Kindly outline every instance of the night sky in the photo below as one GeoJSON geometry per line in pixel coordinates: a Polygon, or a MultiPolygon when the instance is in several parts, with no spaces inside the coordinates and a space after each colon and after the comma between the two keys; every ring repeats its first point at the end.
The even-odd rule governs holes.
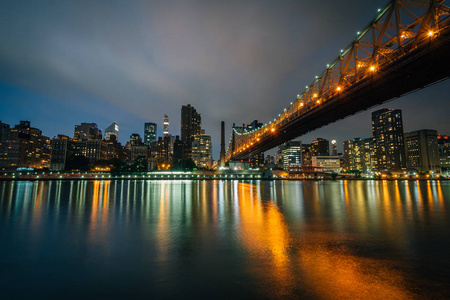
{"type": "MultiPolygon", "coordinates": [[[[180,135],[181,105],[191,103],[202,116],[202,126],[213,138],[213,158],[218,159],[220,136],[220,121],[226,121],[227,142],[233,123],[250,123],[254,118],[266,123],[276,116],[321,73],[353,39],[386,3],[382,1],[338,1],[334,0],[312,1],[233,1],[78,1],[44,0],[40,1],[0,0],[0,121],[13,125],[22,120],[28,120],[50,138],[60,133],[73,136],[74,125],[83,122],[95,122],[103,130],[115,120],[120,124],[119,139],[124,145],[131,133],[143,134],[144,122],[155,122],[159,125],[158,134],[162,135],[163,114],[168,114],[170,119],[170,134],[180,135]]],[[[450,134],[450,125],[448,121],[450,81],[446,81],[383,105],[385,107],[403,109],[404,132],[422,129],[435,129],[442,134],[450,134]]],[[[308,143],[317,137],[337,140],[341,152],[343,140],[371,136],[370,110],[324,127],[298,139],[308,143]]]]}

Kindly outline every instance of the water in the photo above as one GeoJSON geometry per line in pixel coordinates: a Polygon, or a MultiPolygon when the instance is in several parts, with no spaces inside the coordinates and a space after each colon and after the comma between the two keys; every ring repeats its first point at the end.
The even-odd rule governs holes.
{"type": "Polygon", "coordinates": [[[329,299],[350,298],[371,299],[450,298],[450,182],[403,181],[161,181],[59,181],[37,182],[0,182],[0,299],[99,299],[159,299],[173,298],[214,299],[284,298],[329,299]]]}

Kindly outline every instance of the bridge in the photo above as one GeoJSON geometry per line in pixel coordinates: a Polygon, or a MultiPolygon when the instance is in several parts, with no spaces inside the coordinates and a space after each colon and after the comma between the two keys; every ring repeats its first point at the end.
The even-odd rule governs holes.
{"type": "Polygon", "coordinates": [[[259,128],[250,130],[243,127],[233,127],[229,145],[225,155],[225,160],[247,160],[258,154],[311,131],[371,107],[402,96],[450,77],[450,8],[446,5],[450,0],[393,0],[380,10],[376,16],[339,55],[299,96],[272,121],[259,128]]]}

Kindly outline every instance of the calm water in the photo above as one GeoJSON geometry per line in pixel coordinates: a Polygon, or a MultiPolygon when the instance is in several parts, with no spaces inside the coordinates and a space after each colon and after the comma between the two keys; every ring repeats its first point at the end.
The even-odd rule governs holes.
{"type": "Polygon", "coordinates": [[[450,298],[450,182],[321,181],[317,182],[227,181],[131,181],[0,182],[0,299],[136,298],[143,299],[186,298],[204,299],[293,298],[321,299],[354,298],[403,299],[412,298],[450,298]]]}

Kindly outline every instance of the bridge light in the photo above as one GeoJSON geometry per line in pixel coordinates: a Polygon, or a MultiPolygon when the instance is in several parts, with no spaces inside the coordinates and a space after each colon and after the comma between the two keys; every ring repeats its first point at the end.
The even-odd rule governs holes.
{"type": "Polygon", "coordinates": [[[358,31],[357,34],[358,35],[361,33],[358,31]]]}
{"type": "Polygon", "coordinates": [[[313,97],[316,98],[318,96],[315,92],[315,94],[313,94],[313,97]]]}
{"type": "Polygon", "coordinates": [[[337,91],[341,91],[341,87],[339,85],[337,88],[337,91]]]}
{"type": "Polygon", "coordinates": [[[320,100],[317,100],[317,104],[320,104],[320,100]]]}
{"type": "Polygon", "coordinates": [[[342,53],[344,50],[341,49],[340,52],[342,53]]]}
{"type": "Polygon", "coordinates": [[[429,37],[433,36],[434,32],[433,31],[429,31],[428,34],[428,36],[431,36],[429,37]]]}
{"type": "Polygon", "coordinates": [[[300,107],[303,107],[303,103],[300,103],[300,107]]]}
{"type": "Polygon", "coordinates": [[[275,130],[275,128],[272,128],[271,131],[274,132],[275,130]]]}
{"type": "Polygon", "coordinates": [[[308,89],[310,87],[307,86],[304,88],[308,89]]]}
{"type": "Polygon", "coordinates": [[[297,98],[300,98],[300,95],[297,95],[297,98]]]}
{"type": "Polygon", "coordinates": [[[376,10],[379,12],[382,10],[380,9],[376,10]]]}
{"type": "Polygon", "coordinates": [[[371,71],[375,71],[375,67],[373,66],[371,66],[370,69],[371,71]]]}
{"type": "Polygon", "coordinates": [[[327,66],[327,68],[331,66],[329,64],[325,65],[327,66]]]}

